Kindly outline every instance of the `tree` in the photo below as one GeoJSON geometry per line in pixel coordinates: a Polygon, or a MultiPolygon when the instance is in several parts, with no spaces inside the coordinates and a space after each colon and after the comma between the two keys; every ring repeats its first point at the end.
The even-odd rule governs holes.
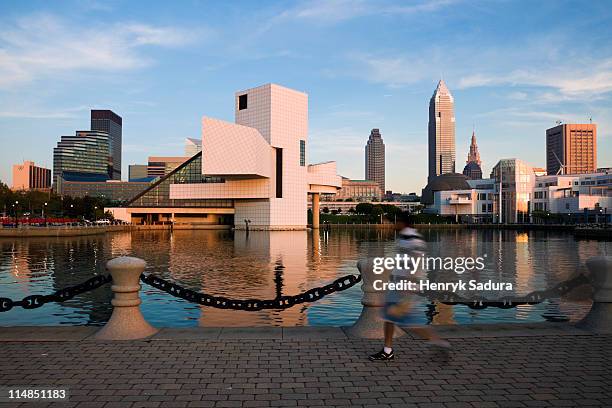
{"type": "Polygon", "coordinates": [[[355,209],[358,214],[363,214],[368,215],[372,213],[373,205],[370,203],[358,203],[355,208],[355,209]]]}
{"type": "Polygon", "coordinates": [[[330,211],[328,207],[323,207],[322,212],[326,214],[328,214],[330,211]]]}

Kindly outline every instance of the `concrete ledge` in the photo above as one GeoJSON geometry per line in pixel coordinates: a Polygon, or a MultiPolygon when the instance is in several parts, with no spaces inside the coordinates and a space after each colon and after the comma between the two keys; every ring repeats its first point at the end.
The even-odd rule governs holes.
{"type": "MultiPolygon", "coordinates": [[[[224,328],[214,327],[190,327],[186,328],[164,328],[144,341],[178,341],[239,340],[276,340],[299,341],[338,340],[349,340],[344,328],[336,327],[228,327],[224,328]]],[[[539,337],[550,336],[592,336],[597,334],[587,330],[578,328],[568,323],[557,323],[544,322],[536,323],[483,324],[475,325],[447,325],[433,326],[442,337],[452,339],[469,338],[539,337]]],[[[93,335],[101,328],[85,326],[66,327],[54,326],[25,326],[21,327],[0,327],[0,342],[65,342],[94,341],[93,335]]],[[[408,334],[407,339],[421,339],[404,327],[408,334]]]]}
{"type": "Polygon", "coordinates": [[[0,342],[64,342],[81,341],[94,334],[100,327],[82,326],[63,327],[53,326],[21,326],[19,327],[4,327],[0,328],[0,342]]]}

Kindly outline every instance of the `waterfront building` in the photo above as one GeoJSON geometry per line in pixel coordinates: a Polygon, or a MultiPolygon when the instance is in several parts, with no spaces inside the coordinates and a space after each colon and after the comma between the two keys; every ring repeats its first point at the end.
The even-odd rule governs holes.
{"type": "Polygon", "coordinates": [[[376,182],[379,186],[381,194],[385,191],[385,146],[381,135],[379,129],[372,129],[367,143],[365,147],[365,180],[371,180],[376,182]]]}
{"type": "Polygon", "coordinates": [[[440,80],[434,93],[430,100],[429,108],[428,139],[429,178],[448,173],[455,173],[455,130],[454,99],[443,80],[440,80]]]}
{"type": "Polygon", "coordinates": [[[138,164],[133,164],[128,166],[128,179],[130,182],[147,181],[151,181],[155,177],[148,177],[148,165],[138,164]]]}
{"type": "Polygon", "coordinates": [[[556,222],[609,222],[612,215],[612,172],[608,171],[594,173],[573,175],[545,175],[537,176],[529,165],[517,159],[503,159],[495,166],[489,179],[476,180],[460,179],[459,175],[445,175],[434,178],[423,191],[422,202],[428,206],[424,212],[456,217],[457,221],[468,222],[522,223],[539,222],[538,218],[545,214],[557,214],[556,222]]]}
{"type": "Polygon", "coordinates": [[[88,197],[94,197],[106,199],[115,203],[124,203],[130,200],[150,186],[151,182],[129,182],[117,180],[97,181],[69,181],[59,178],[56,188],[56,193],[64,196],[77,197],[81,198],[88,197]]]}
{"type": "Polygon", "coordinates": [[[109,145],[110,157],[112,158],[108,171],[109,179],[121,180],[122,152],[122,118],[110,110],[91,110],[91,123],[90,127],[92,131],[98,131],[107,133],[109,136],[109,145]]]}
{"type": "Polygon", "coordinates": [[[500,160],[492,170],[490,178],[495,180],[495,222],[500,223],[522,223],[529,222],[530,204],[535,183],[535,174],[532,167],[523,161],[515,158],[500,160]]]}
{"type": "Polygon", "coordinates": [[[192,138],[186,138],[185,141],[184,155],[187,157],[192,157],[196,154],[202,151],[202,144],[201,140],[192,138]]]}
{"type": "Polygon", "coordinates": [[[53,184],[55,185],[60,178],[71,181],[106,181],[109,177],[109,171],[113,168],[112,159],[109,153],[109,134],[105,132],[95,131],[76,131],[75,136],[62,136],[53,152],[53,184]]]}
{"type": "Polygon", "coordinates": [[[167,157],[151,156],[148,158],[147,173],[147,177],[150,178],[162,177],[168,174],[182,164],[187,161],[190,157],[185,157],[181,156],[177,157],[167,157]]]}
{"type": "Polygon", "coordinates": [[[207,117],[202,118],[202,151],[198,153],[161,178],[121,208],[109,208],[119,220],[138,223],[181,223],[232,226],[237,229],[245,229],[247,225],[252,229],[283,230],[306,228],[308,194],[313,195],[313,227],[318,228],[319,194],[334,194],[341,186],[341,178],[336,173],[336,162],[326,162],[307,166],[308,96],[304,93],[273,84],[267,85],[235,93],[235,124],[207,117]]]}
{"type": "Polygon", "coordinates": [[[597,167],[597,124],[561,124],[552,128],[546,130],[546,166],[547,174],[551,175],[562,174],[575,174],[592,173],[596,171],[597,167]]]}
{"type": "Polygon", "coordinates": [[[47,190],[51,188],[51,170],[43,167],[36,166],[33,161],[24,161],[23,164],[15,164],[12,168],[12,189],[16,191],[21,190],[47,190]]]}
{"type": "Polygon", "coordinates": [[[336,194],[332,196],[332,200],[345,200],[350,199],[356,201],[362,201],[366,202],[375,201],[381,201],[382,197],[379,183],[372,180],[352,180],[342,176],[342,187],[336,194]]]}

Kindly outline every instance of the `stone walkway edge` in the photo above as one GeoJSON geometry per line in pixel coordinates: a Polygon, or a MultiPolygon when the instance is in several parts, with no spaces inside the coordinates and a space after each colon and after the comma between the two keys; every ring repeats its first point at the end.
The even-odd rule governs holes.
{"type": "MultiPolygon", "coordinates": [[[[325,327],[193,327],[181,328],[161,328],[159,332],[145,340],[155,341],[174,340],[225,340],[250,339],[283,340],[306,340],[349,339],[345,328],[339,327],[325,327]]],[[[577,328],[571,324],[565,323],[544,323],[531,323],[448,325],[435,326],[440,335],[446,338],[501,337],[508,337],[576,335],[594,335],[594,333],[577,328]]],[[[13,326],[9,327],[0,327],[0,342],[54,342],[96,341],[92,336],[101,328],[92,326],[13,326]]],[[[405,337],[419,339],[408,331],[405,337]]]]}

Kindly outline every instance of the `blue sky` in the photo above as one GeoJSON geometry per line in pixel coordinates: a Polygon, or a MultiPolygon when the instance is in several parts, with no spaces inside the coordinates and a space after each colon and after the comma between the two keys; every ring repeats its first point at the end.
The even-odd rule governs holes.
{"type": "Polygon", "coordinates": [[[61,135],[88,128],[90,108],[110,108],[124,118],[123,172],[127,178],[127,164],[145,162],[148,155],[182,155],[184,137],[200,137],[200,118],[205,115],[233,122],[233,93],[238,90],[273,82],[309,93],[310,106],[309,163],[336,159],[340,173],[351,178],[364,178],[363,150],[371,128],[380,128],[387,147],[387,188],[404,192],[421,191],[427,176],[427,105],[439,78],[443,76],[455,98],[457,166],[459,172],[464,166],[473,125],[476,129],[485,175],[500,158],[516,157],[543,168],[545,160],[545,130],[557,121],[586,123],[591,116],[598,125],[598,166],[612,166],[612,12],[608,1],[471,1],[447,0],[395,1],[391,0],[266,2],[183,1],[179,2],[85,1],[5,1],[0,4],[0,180],[10,183],[11,164],[27,159],[52,168],[52,149],[61,135]]]}

